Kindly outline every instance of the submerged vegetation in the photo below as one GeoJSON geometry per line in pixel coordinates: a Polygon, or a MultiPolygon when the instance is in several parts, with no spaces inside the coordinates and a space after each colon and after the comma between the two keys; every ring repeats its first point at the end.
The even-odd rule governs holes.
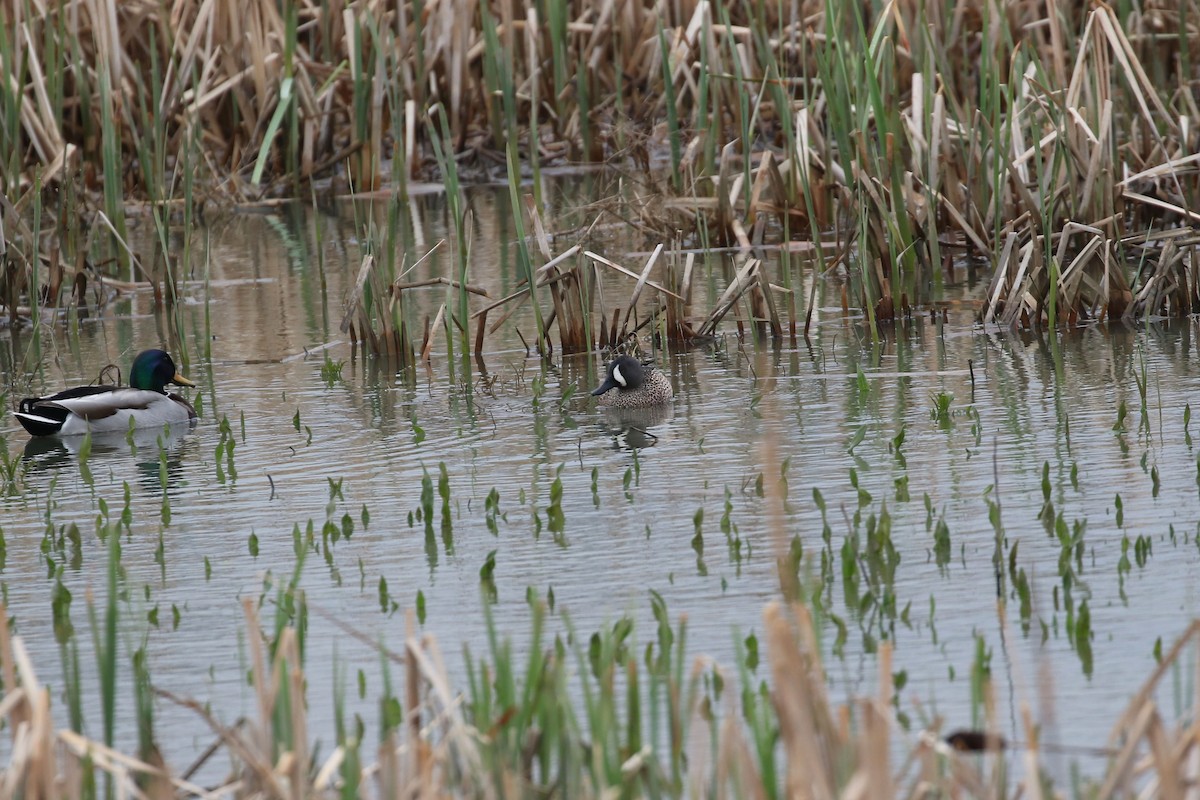
{"type": "MultiPolygon", "coordinates": [[[[549,287],[551,310],[535,309],[539,342],[557,314],[563,350],[601,345],[607,311],[568,291],[587,280],[555,272],[552,254],[537,244],[542,172],[548,166],[602,164],[626,176],[614,214],[669,241],[740,248],[784,242],[776,284],[749,312],[780,334],[782,313],[793,336],[806,299],[794,295],[803,274],[842,276],[846,304],[863,309],[871,326],[939,301],[947,271],[982,266],[992,279],[976,310],[983,321],[1024,326],[1190,313],[1200,297],[1193,259],[1197,192],[1193,41],[1187,21],[1200,15],[1197,4],[1002,4],[971,0],[850,4],[808,0],[789,3],[565,3],[236,4],[216,2],[3,4],[0,31],[0,141],[6,273],[1,300],[10,317],[84,298],[98,274],[152,284],[168,306],[184,276],[194,273],[189,244],[199,214],[220,205],[376,191],[397,209],[417,179],[445,184],[456,238],[444,322],[460,353],[470,348],[468,317],[477,317],[479,347],[487,317],[469,303],[471,221],[458,200],[462,180],[506,173],[513,207],[532,212],[514,221],[526,283],[549,287]],[[152,217],[157,232],[149,253],[130,249],[126,222],[133,203],[152,217]]],[[[363,231],[376,271],[364,310],[372,327],[355,331],[373,352],[409,352],[400,288],[395,209],[385,229],[363,231]]],[[[669,330],[683,337],[697,321],[682,319],[679,296],[658,288],[669,330]]]]}
{"type": "MultiPolygon", "coordinates": [[[[421,596],[406,616],[401,646],[396,650],[310,601],[299,583],[305,559],[352,535],[353,519],[330,520],[322,533],[295,531],[296,565],[291,575],[265,574],[258,597],[243,597],[245,683],[255,712],[230,724],[205,703],[154,680],[145,635],[132,635],[136,593],[122,559],[130,522],[127,511],[95,522],[108,558],[102,597],[87,594],[81,609],[57,572],[52,610],[62,661],[67,725],[52,713],[52,689],[40,680],[25,643],[0,603],[0,671],[5,689],[0,721],[13,735],[0,785],[3,798],[188,797],[222,798],[361,797],[608,797],[758,797],[839,796],[1008,798],[1053,790],[1044,762],[1062,752],[1091,752],[1109,759],[1105,776],[1075,785],[1080,796],[1107,799],[1156,788],[1161,795],[1191,778],[1197,719],[1168,727],[1154,699],[1166,676],[1185,668],[1183,655],[1200,643],[1200,623],[1194,622],[1173,645],[1156,653],[1159,665],[1133,696],[1104,747],[1073,748],[1045,742],[1027,706],[1022,708],[1022,743],[974,730],[939,731],[937,718],[914,732],[899,699],[908,673],[893,672],[892,643],[878,643],[878,691],[843,707],[831,700],[820,638],[821,598],[806,595],[798,539],[776,557],[782,598],[762,608],[762,641],[752,632],[738,644],[732,669],[701,657],[689,662],[686,616],[673,619],[662,595],[649,591],[653,631],[643,645],[629,615],[590,634],[577,630],[549,593],[525,592],[531,629],[522,654],[495,627],[488,608],[494,601],[494,550],[479,573],[487,640],[482,652],[466,651],[466,683],[456,688],[434,637],[417,633],[425,612],[421,596]],[[315,616],[353,646],[373,651],[381,666],[381,692],[376,698],[378,743],[368,742],[363,718],[346,712],[347,665],[333,665],[336,729],[327,752],[309,728],[311,693],[306,654],[315,616]],[[163,760],[155,710],[165,705],[184,709],[212,743],[182,772],[163,760]],[[132,690],[137,749],[123,753],[113,733],[122,692],[132,690]],[[91,681],[80,660],[94,657],[103,735],[89,734],[84,693],[91,681]],[[548,634],[547,618],[557,614],[566,631],[548,634]],[[1004,751],[1023,758],[1018,769],[1004,751]]],[[[989,652],[978,650],[970,678],[975,714],[990,726],[997,716],[989,652]]],[[[147,625],[180,625],[181,609],[172,605],[169,624],[153,607],[147,625]]],[[[398,609],[381,577],[379,610],[390,615],[398,609]]],[[[330,517],[342,495],[341,482],[329,481],[330,517]]],[[[870,540],[890,536],[885,512],[870,540]]],[[[358,696],[367,696],[365,672],[357,670],[358,696]]],[[[878,554],[863,553],[863,566],[878,562],[878,554]]],[[[64,538],[53,550],[80,545],[64,538]]],[[[768,505],[782,500],[768,488],[768,505]]],[[[424,519],[432,524],[432,498],[424,519]]]]}

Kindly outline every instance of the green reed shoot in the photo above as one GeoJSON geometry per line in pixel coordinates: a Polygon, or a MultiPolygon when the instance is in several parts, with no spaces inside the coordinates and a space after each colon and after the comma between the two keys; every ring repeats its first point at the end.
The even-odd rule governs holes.
{"type": "MultiPolygon", "coordinates": [[[[9,452],[7,437],[0,437],[0,482],[5,496],[19,496],[23,491],[23,481],[28,465],[18,452],[14,454],[9,452]]],[[[2,537],[0,537],[0,551],[3,551],[2,537]]]]}
{"type": "MultiPolygon", "coordinates": [[[[755,21],[751,28],[751,35],[757,62],[762,65],[763,78],[760,87],[760,97],[769,94],[786,150],[794,149],[795,136],[792,112],[793,102],[786,89],[783,72],[770,41],[772,34],[764,5],[760,3],[744,3],[747,15],[755,21]]],[[[795,187],[791,180],[793,172],[789,171],[784,177],[785,188],[790,195],[786,198],[790,204],[795,202],[795,187]]],[[[779,16],[774,34],[781,42],[787,34],[784,26],[784,18],[779,16]]],[[[802,58],[800,63],[803,68],[805,62],[802,58]]],[[[785,225],[788,218],[784,215],[785,225]]]]}
{"type": "Polygon", "coordinates": [[[568,21],[569,5],[560,3],[546,3],[544,7],[547,16],[546,21],[550,39],[555,111],[557,126],[561,126],[571,113],[566,101],[566,89],[568,85],[568,70],[581,72],[586,70],[577,70],[577,65],[568,62],[568,21]]]}
{"type": "MultiPolygon", "coordinates": [[[[107,526],[104,538],[107,546],[107,588],[103,621],[98,617],[95,605],[89,602],[88,610],[99,679],[104,745],[113,747],[115,736],[117,671],[119,570],[121,554],[119,529],[115,526],[107,526]]],[[[114,788],[111,773],[106,773],[106,796],[112,797],[114,788]]]]}
{"type": "Polygon", "coordinates": [[[676,107],[673,74],[667,38],[660,20],[657,32],[663,76],[664,101],[667,117],[668,135],[670,144],[673,188],[677,191],[682,190],[682,177],[680,169],[682,158],[682,147],[680,126],[676,107]]]}
{"type": "Polygon", "coordinates": [[[179,289],[170,241],[171,209],[170,201],[174,199],[176,175],[169,178],[167,172],[169,139],[168,120],[160,111],[163,101],[163,80],[155,32],[152,28],[149,34],[151,65],[148,77],[149,86],[138,92],[138,104],[143,123],[132,131],[154,225],[156,254],[151,264],[152,273],[143,277],[154,282],[156,294],[161,289],[161,297],[171,308],[171,320],[174,325],[175,339],[184,343],[182,311],[175,303],[179,289]]]}
{"type": "Polygon", "coordinates": [[[425,12],[426,0],[413,0],[412,7],[413,41],[414,78],[413,82],[414,98],[419,105],[423,104],[428,85],[428,69],[426,61],[427,56],[425,50],[425,12]]]}
{"type": "Polygon", "coordinates": [[[763,785],[773,796],[778,789],[780,766],[777,762],[777,750],[778,726],[771,706],[766,684],[755,681],[750,671],[746,641],[734,635],[735,655],[741,687],[741,705],[755,749],[756,763],[761,771],[763,785]]]}
{"type": "MultiPolygon", "coordinates": [[[[540,152],[541,133],[540,124],[541,99],[538,90],[541,82],[535,79],[529,82],[529,118],[526,124],[527,146],[526,161],[530,168],[532,179],[532,194],[535,208],[541,213],[545,210],[540,152]]],[[[536,44],[528,37],[526,41],[527,46],[536,49],[536,44]]],[[[517,123],[513,121],[510,131],[514,129],[517,123]]]]}
{"type": "Polygon", "coordinates": [[[34,327],[34,341],[40,343],[40,319],[41,293],[40,289],[41,273],[40,244],[42,239],[38,234],[41,230],[43,206],[41,200],[42,188],[40,176],[34,181],[33,225],[32,230],[34,234],[29,250],[31,254],[30,263],[30,276],[29,289],[31,316],[34,327]]]}
{"type": "Polygon", "coordinates": [[[298,31],[298,6],[288,3],[285,7],[285,30],[283,54],[284,62],[284,79],[281,83],[279,105],[286,107],[286,130],[285,171],[292,176],[296,193],[300,192],[300,117],[297,102],[285,103],[284,96],[283,83],[290,81],[294,86],[295,80],[295,61],[298,31]]]}
{"type": "Polygon", "coordinates": [[[103,167],[104,183],[103,191],[105,212],[120,240],[114,244],[119,262],[125,269],[129,280],[135,280],[132,261],[126,245],[128,238],[125,218],[122,174],[124,166],[121,150],[121,141],[114,116],[114,105],[112,80],[107,63],[99,65],[99,79],[102,135],[101,142],[101,159],[103,167]]]}
{"type": "MultiPolygon", "coordinates": [[[[863,166],[890,184],[890,190],[884,200],[885,206],[877,208],[874,215],[883,220],[886,228],[886,250],[869,230],[863,242],[877,263],[896,265],[901,271],[890,280],[894,308],[901,309],[901,295],[906,281],[915,270],[915,254],[911,247],[913,237],[909,227],[909,216],[904,207],[902,163],[895,150],[903,140],[903,125],[897,105],[883,101],[885,96],[892,96],[890,65],[895,61],[892,42],[882,38],[883,26],[877,29],[875,39],[868,40],[860,8],[854,7],[853,18],[857,32],[856,43],[862,48],[856,55],[862,60],[858,74],[865,82],[867,97],[860,107],[860,131],[873,129],[866,115],[869,109],[873,117],[876,139],[863,138],[869,154],[863,166]]],[[[874,298],[881,299],[884,287],[872,280],[874,298]]]]}
{"type": "MultiPolygon", "coordinates": [[[[61,628],[59,619],[55,620],[56,633],[61,629],[63,635],[59,639],[65,700],[70,728],[78,733],[84,732],[83,696],[83,674],[80,667],[78,642],[73,625],[70,624],[69,613],[70,600],[68,600],[62,610],[61,628]]],[[[62,584],[60,579],[56,584],[56,592],[62,584]]],[[[62,586],[62,591],[67,592],[66,588],[62,586]]]]}
{"type": "Polygon", "coordinates": [[[445,185],[448,207],[455,236],[455,259],[457,266],[457,298],[456,323],[460,336],[460,351],[465,365],[470,352],[469,304],[467,287],[469,275],[469,247],[468,222],[464,196],[460,185],[456,162],[451,148],[452,138],[444,105],[439,105],[432,113],[436,113],[440,130],[434,128],[433,119],[427,120],[427,125],[445,185]]]}
{"type": "MultiPolygon", "coordinates": [[[[21,150],[21,109],[24,99],[24,94],[20,89],[20,73],[16,80],[0,82],[0,151],[3,167],[0,171],[0,190],[6,194],[10,189],[9,183],[15,184],[19,174],[22,157],[21,150]]],[[[5,64],[15,64],[13,53],[17,48],[16,40],[21,34],[16,26],[7,26],[6,30],[0,32],[0,60],[5,64]]]]}
{"type": "MultiPolygon", "coordinates": [[[[407,120],[409,111],[402,84],[398,81],[389,81],[385,88],[389,105],[393,111],[390,115],[393,147],[391,162],[391,178],[392,199],[397,202],[407,202],[409,197],[408,188],[409,173],[411,168],[406,150],[407,120]]],[[[390,270],[392,271],[395,258],[395,228],[389,215],[387,259],[390,270]]],[[[395,274],[389,270],[389,275],[395,274]]]]}
{"type": "MultiPolygon", "coordinates": [[[[922,106],[925,112],[920,122],[925,144],[926,163],[917,166],[923,167],[922,187],[928,209],[936,208],[942,172],[939,160],[940,145],[942,133],[938,111],[944,108],[943,94],[936,89],[936,68],[932,48],[926,48],[927,58],[923,75],[922,87],[924,91],[922,106]]],[[[928,246],[934,286],[932,299],[941,300],[943,288],[943,270],[939,268],[942,258],[935,214],[927,213],[925,220],[926,226],[925,235],[928,246]]]]}
{"type": "MultiPolygon", "coordinates": [[[[519,130],[517,124],[517,103],[511,68],[512,54],[502,47],[487,5],[479,7],[484,17],[483,29],[485,46],[485,62],[490,63],[493,76],[500,93],[505,116],[505,146],[510,204],[514,223],[519,267],[530,291],[538,339],[538,349],[541,353],[546,333],[543,319],[536,295],[536,277],[534,273],[526,233],[520,188],[521,176],[518,148],[519,130]]],[[[466,329],[467,314],[463,313],[461,317],[464,337],[464,357],[469,348],[469,334],[466,329]]],[[[465,295],[460,302],[465,312],[465,295]]],[[[465,293],[465,279],[461,291],[465,293]]]]}
{"type": "MultiPolygon", "coordinates": [[[[352,85],[352,119],[351,138],[357,149],[350,159],[352,182],[361,189],[369,191],[375,188],[380,155],[372,146],[372,108],[375,73],[370,67],[366,40],[368,33],[378,34],[370,18],[359,15],[354,18],[349,32],[350,44],[349,60],[352,85]]],[[[371,43],[376,47],[380,46],[378,35],[371,35],[371,43]]]]}
{"type": "MultiPolygon", "coordinates": [[[[260,146],[256,164],[251,179],[252,183],[259,184],[269,161],[269,154],[275,138],[286,121],[295,117],[295,106],[294,78],[288,74],[280,83],[277,105],[268,124],[260,146]]],[[[286,151],[291,162],[295,157],[290,146],[286,151]]],[[[289,170],[298,181],[297,166],[289,170]]],[[[289,131],[294,127],[289,124],[289,131]]]]}
{"type": "Polygon", "coordinates": [[[713,92],[711,73],[713,68],[711,46],[713,40],[711,15],[706,14],[702,21],[700,56],[700,69],[694,125],[701,142],[701,155],[699,171],[705,174],[711,174],[714,170],[719,143],[720,116],[716,103],[717,93],[713,92]]]}
{"type": "MultiPolygon", "coordinates": [[[[736,120],[739,126],[742,168],[742,186],[743,202],[746,208],[750,207],[752,187],[751,170],[751,155],[753,140],[751,133],[751,119],[753,114],[749,92],[745,91],[747,85],[741,58],[737,52],[734,37],[725,37],[728,53],[728,61],[733,67],[734,94],[738,103],[734,108],[736,120]]],[[[732,26],[728,7],[723,4],[717,4],[722,24],[728,29],[732,26]]],[[[722,187],[727,194],[730,187],[722,187]]]]}
{"type": "Polygon", "coordinates": [[[155,701],[153,688],[148,667],[144,632],[141,646],[133,653],[132,660],[134,687],[134,698],[136,725],[138,732],[138,757],[146,763],[153,763],[161,759],[154,731],[154,717],[155,701]]]}

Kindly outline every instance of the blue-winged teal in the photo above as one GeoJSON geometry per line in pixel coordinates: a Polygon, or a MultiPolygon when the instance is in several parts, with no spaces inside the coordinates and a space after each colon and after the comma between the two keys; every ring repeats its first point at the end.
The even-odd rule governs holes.
{"type": "Polygon", "coordinates": [[[611,408],[643,408],[666,404],[673,399],[673,390],[670,382],[663,372],[651,365],[645,365],[629,355],[620,355],[608,363],[606,380],[591,393],[600,397],[599,404],[611,408]]]}
{"type": "Polygon", "coordinates": [[[97,385],[72,388],[50,396],[22,399],[15,415],[26,430],[34,436],[75,435],[87,433],[126,432],[132,427],[154,427],[169,424],[188,423],[197,417],[195,411],[186,400],[165,390],[168,383],[190,386],[196,385],[178,373],[171,357],[163,350],[148,350],[140,353],[132,364],[129,387],[97,385]]]}

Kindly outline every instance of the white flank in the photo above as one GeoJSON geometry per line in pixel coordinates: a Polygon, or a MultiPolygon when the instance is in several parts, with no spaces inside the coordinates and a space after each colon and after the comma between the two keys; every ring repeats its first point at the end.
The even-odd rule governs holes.
{"type": "Polygon", "coordinates": [[[53,404],[71,412],[59,433],[65,436],[84,434],[90,430],[95,433],[128,431],[133,417],[135,427],[157,427],[165,424],[188,423],[191,414],[186,406],[172,399],[168,395],[146,390],[130,389],[119,389],[111,392],[58,401],[53,404]]]}

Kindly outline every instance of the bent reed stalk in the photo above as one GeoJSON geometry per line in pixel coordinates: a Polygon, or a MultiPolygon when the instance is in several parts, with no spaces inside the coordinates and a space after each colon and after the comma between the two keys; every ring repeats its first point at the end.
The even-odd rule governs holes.
{"type": "MultiPolygon", "coordinates": [[[[772,4],[691,0],[614,4],[597,0],[518,6],[435,0],[413,4],[308,4],[183,0],[170,4],[71,1],[43,7],[11,0],[0,8],[0,171],[8,249],[3,296],[10,312],[28,298],[36,265],[59,257],[86,279],[87,240],[97,239],[133,281],[135,268],[155,283],[181,270],[137,265],[124,242],[124,207],[133,200],[171,205],[182,188],[209,202],[312,195],[314,185],[374,190],[385,182],[435,177],[452,150],[464,175],[503,163],[516,183],[518,170],[568,162],[600,162],[633,172],[654,191],[640,193],[640,218],[663,234],[746,247],[769,238],[809,238],[834,231],[848,254],[814,262],[815,276],[835,267],[850,284],[848,302],[866,311],[872,326],[939,299],[943,276],[970,260],[989,264],[992,279],[977,308],[984,322],[1028,326],[1093,319],[1188,314],[1200,307],[1200,278],[1196,264],[1197,181],[1194,31],[1200,0],[1085,6],[1060,2],[1001,4],[973,0],[843,3],[809,0],[772,4]],[[51,230],[23,231],[13,219],[40,202],[57,203],[51,230]],[[101,225],[94,238],[71,235],[71,216],[101,225]],[[47,235],[71,249],[48,256],[47,235]],[[443,108],[445,128],[421,122],[443,108]]],[[[460,301],[454,321],[462,327],[467,312],[460,301]]]]}

